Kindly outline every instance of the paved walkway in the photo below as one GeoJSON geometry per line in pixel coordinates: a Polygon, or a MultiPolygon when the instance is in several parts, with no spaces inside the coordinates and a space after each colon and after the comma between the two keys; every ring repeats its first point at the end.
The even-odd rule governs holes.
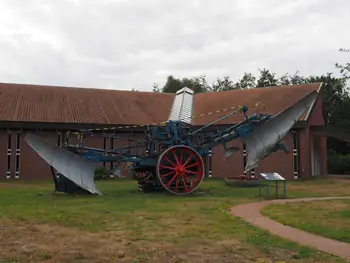
{"type": "Polygon", "coordinates": [[[239,205],[230,209],[233,216],[241,217],[242,219],[251,224],[267,231],[273,234],[300,244],[314,248],[320,251],[326,252],[346,259],[350,259],[350,244],[338,241],[328,238],[320,236],[304,231],[281,224],[264,216],[259,211],[266,206],[272,204],[283,204],[295,202],[323,200],[342,199],[350,199],[350,195],[346,197],[327,197],[313,198],[291,199],[283,199],[251,203],[239,205]]]}

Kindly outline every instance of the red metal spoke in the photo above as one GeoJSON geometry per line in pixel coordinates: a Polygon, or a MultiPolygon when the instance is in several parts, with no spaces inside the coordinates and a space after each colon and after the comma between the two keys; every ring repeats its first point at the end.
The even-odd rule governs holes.
{"type": "Polygon", "coordinates": [[[200,164],[197,160],[196,162],[187,166],[185,166],[185,168],[189,168],[195,166],[200,166],[200,164]]]}
{"type": "Polygon", "coordinates": [[[176,173],[175,171],[172,171],[166,174],[161,174],[161,178],[162,176],[163,178],[171,174],[176,173]]]}
{"type": "Polygon", "coordinates": [[[175,168],[173,167],[171,167],[160,164],[159,167],[162,168],[171,170],[175,170],[175,168]]]}
{"type": "Polygon", "coordinates": [[[197,175],[199,173],[197,172],[196,172],[184,169],[186,170],[184,170],[186,173],[193,174],[197,175]]]}
{"type": "Polygon", "coordinates": [[[189,157],[183,165],[184,166],[188,165],[187,164],[194,155],[192,152],[189,157]]]}
{"type": "Polygon", "coordinates": [[[175,178],[177,178],[177,174],[175,174],[169,182],[168,181],[167,187],[169,187],[171,183],[172,183],[175,178]]]}
{"type": "Polygon", "coordinates": [[[190,177],[185,174],[184,175],[188,181],[189,180],[194,186],[194,184],[190,177]]]}
{"type": "Polygon", "coordinates": [[[181,164],[183,160],[183,156],[184,154],[185,153],[181,152],[180,161],[179,160],[180,164],[181,164]]]}
{"type": "Polygon", "coordinates": [[[175,158],[177,164],[180,164],[176,154],[176,152],[174,149],[172,152],[175,158]]]}
{"type": "Polygon", "coordinates": [[[178,183],[179,179],[178,181],[178,175],[176,178],[176,189],[178,189],[178,183]]]}
{"type": "Polygon", "coordinates": [[[171,165],[175,167],[176,165],[171,161],[170,160],[166,155],[164,157],[171,165]]]}
{"type": "Polygon", "coordinates": [[[183,175],[181,176],[184,186],[186,192],[189,192],[189,189],[187,187],[186,182],[183,175]]]}

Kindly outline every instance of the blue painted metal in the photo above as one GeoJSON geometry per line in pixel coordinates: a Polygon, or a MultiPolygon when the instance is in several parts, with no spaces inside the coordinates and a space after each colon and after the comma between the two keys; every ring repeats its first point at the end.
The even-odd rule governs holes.
{"type": "MultiPolygon", "coordinates": [[[[226,149],[227,143],[240,137],[244,137],[263,123],[272,118],[272,114],[257,114],[255,113],[250,116],[247,115],[248,109],[246,106],[242,106],[237,109],[224,116],[198,129],[191,132],[191,126],[185,123],[171,120],[156,126],[150,126],[145,129],[145,140],[132,139],[110,135],[114,138],[129,141],[129,146],[116,149],[105,150],[85,147],[82,139],[81,144],[75,146],[82,157],[93,162],[112,162],[123,163],[128,162],[132,163],[135,169],[142,167],[155,167],[160,153],[164,150],[175,145],[183,145],[188,146],[196,150],[201,157],[209,155],[211,149],[221,144],[226,149]],[[212,127],[218,122],[229,117],[239,112],[244,114],[243,121],[230,127],[223,129],[216,128],[216,131],[206,131],[206,129],[212,127]],[[147,149],[148,155],[132,153],[132,150],[142,148],[147,149]],[[198,142],[199,136],[203,136],[206,138],[198,142]],[[161,149],[157,152],[156,145],[160,145],[161,149]]],[[[275,147],[274,151],[282,150],[288,153],[289,151],[282,142],[275,147]]],[[[86,136],[97,136],[90,131],[83,131],[81,134],[82,138],[86,136]]]]}

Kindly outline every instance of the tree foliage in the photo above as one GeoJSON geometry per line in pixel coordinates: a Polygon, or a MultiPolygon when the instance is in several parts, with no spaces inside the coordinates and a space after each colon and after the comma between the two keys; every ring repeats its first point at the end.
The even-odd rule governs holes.
{"type": "Polygon", "coordinates": [[[337,64],[336,62],[335,67],[339,69],[344,79],[349,79],[350,77],[350,63],[346,63],[345,65],[342,65],[338,63],[337,64]]]}
{"type": "Polygon", "coordinates": [[[237,90],[238,89],[248,89],[253,88],[257,86],[256,83],[256,77],[255,77],[250,73],[244,73],[243,77],[239,81],[234,84],[237,90]]]}
{"type": "Polygon", "coordinates": [[[263,70],[259,69],[260,75],[257,81],[257,85],[256,86],[257,88],[266,87],[277,86],[278,84],[278,80],[275,75],[275,73],[272,73],[268,70],[264,68],[263,70]]]}
{"type": "Polygon", "coordinates": [[[217,78],[216,82],[214,82],[210,88],[210,90],[214,92],[223,91],[231,90],[236,89],[235,84],[230,78],[229,76],[225,76],[224,79],[217,78]]]}
{"type": "Polygon", "coordinates": [[[196,93],[207,92],[218,92],[232,90],[236,90],[247,89],[256,87],[256,78],[250,73],[244,73],[243,77],[237,82],[232,81],[228,75],[223,78],[217,78],[211,85],[207,83],[206,76],[204,75],[188,78],[176,78],[172,75],[168,76],[165,84],[162,89],[159,89],[158,84],[153,85],[153,92],[175,93],[184,87],[187,87],[191,89],[196,93]]]}
{"type": "Polygon", "coordinates": [[[195,93],[208,92],[210,89],[206,81],[206,76],[202,75],[198,77],[186,78],[179,79],[172,76],[168,76],[165,84],[162,89],[162,92],[169,93],[175,93],[179,90],[185,87],[192,89],[195,93]]]}

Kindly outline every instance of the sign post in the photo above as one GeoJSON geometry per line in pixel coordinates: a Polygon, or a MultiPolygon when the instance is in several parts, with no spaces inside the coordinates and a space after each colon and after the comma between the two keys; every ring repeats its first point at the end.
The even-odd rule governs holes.
{"type": "Polygon", "coordinates": [[[269,192],[270,182],[275,182],[275,190],[276,198],[278,198],[278,183],[282,181],[283,181],[283,196],[286,197],[286,180],[282,176],[277,173],[260,173],[259,184],[259,197],[263,196],[262,195],[262,185],[261,180],[263,179],[266,183],[265,182],[266,190],[266,195],[267,199],[269,196],[269,192]]]}

